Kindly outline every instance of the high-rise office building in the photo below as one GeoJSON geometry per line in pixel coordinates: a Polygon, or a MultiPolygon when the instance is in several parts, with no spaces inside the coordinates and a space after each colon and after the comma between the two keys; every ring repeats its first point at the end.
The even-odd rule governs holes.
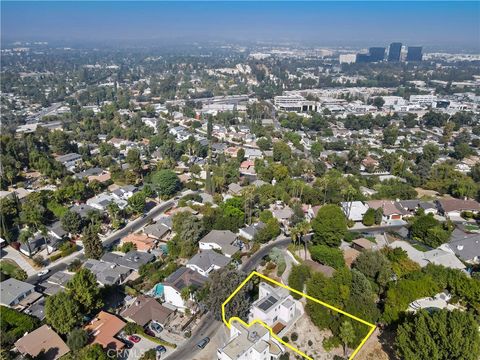
{"type": "Polygon", "coordinates": [[[370,62],[370,55],[367,53],[358,53],[356,57],[356,63],[365,63],[370,62]]]}
{"type": "Polygon", "coordinates": [[[402,43],[396,43],[391,43],[389,47],[388,57],[388,61],[391,62],[399,62],[400,60],[401,51],[402,47],[402,43]]]}
{"type": "Polygon", "coordinates": [[[406,61],[422,61],[422,47],[414,46],[409,46],[408,49],[407,54],[406,61]]]}
{"type": "Polygon", "coordinates": [[[385,47],[371,47],[370,49],[369,47],[370,61],[370,62],[374,62],[383,61],[385,57],[385,47]]]}

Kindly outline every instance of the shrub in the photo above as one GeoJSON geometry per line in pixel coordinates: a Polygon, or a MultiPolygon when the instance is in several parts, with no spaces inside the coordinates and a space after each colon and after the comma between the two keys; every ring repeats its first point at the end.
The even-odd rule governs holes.
{"type": "Polygon", "coordinates": [[[2,335],[0,338],[2,348],[9,348],[17,340],[23,336],[26,332],[30,332],[39,326],[39,322],[37,318],[28,315],[6,307],[0,305],[0,316],[2,324],[2,335]]]}
{"type": "Polygon", "coordinates": [[[44,264],[44,260],[43,256],[39,255],[38,255],[33,258],[33,263],[34,261],[35,266],[40,267],[42,267],[44,264]]]}
{"type": "Polygon", "coordinates": [[[330,351],[335,348],[340,346],[341,345],[341,341],[337,338],[333,336],[332,337],[326,338],[325,337],[322,343],[323,347],[327,352],[330,351]]]}
{"type": "Polygon", "coordinates": [[[371,226],[375,224],[375,211],[373,208],[369,208],[365,213],[362,220],[363,225],[367,226],[371,226]]]}
{"type": "Polygon", "coordinates": [[[82,263],[79,259],[75,259],[67,266],[68,271],[75,272],[81,268],[82,263]]]}
{"type": "Polygon", "coordinates": [[[266,269],[268,270],[272,270],[276,267],[275,263],[271,262],[268,262],[267,266],[266,264],[266,269]]]}
{"type": "Polygon", "coordinates": [[[55,254],[50,257],[50,261],[53,262],[57,260],[62,257],[62,254],[60,253],[56,253],[58,254],[55,254]]]}
{"type": "Polygon", "coordinates": [[[292,341],[296,341],[298,338],[298,334],[295,332],[294,331],[291,335],[291,339],[292,341]]]}
{"type": "Polygon", "coordinates": [[[288,336],[283,336],[282,338],[282,342],[283,341],[287,343],[289,342],[289,340],[288,336]]]}
{"type": "Polygon", "coordinates": [[[342,251],[337,248],[332,248],[328,246],[324,245],[317,245],[309,247],[310,253],[313,260],[318,262],[332,267],[336,269],[339,269],[345,266],[345,263],[342,251]]]}
{"type": "MultiPolygon", "coordinates": [[[[288,278],[288,285],[292,288],[301,292],[304,290],[305,283],[310,276],[310,271],[307,265],[299,265],[297,266],[293,266],[288,278]]],[[[296,299],[300,299],[302,297],[298,294],[292,292],[292,296],[296,299]]]]}
{"type": "Polygon", "coordinates": [[[140,326],[132,322],[128,322],[124,328],[123,331],[124,329],[125,334],[130,335],[138,333],[141,333],[143,330],[144,329],[140,326]]]}
{"type": "Polygon", "coordinates": [[[278,263],[277,272],[277,276],[282,276],[286,269],[286,265],[285,261],[278,263]]]}
{"type": "Polygon", "coordinates": [[[309,347],[313,346],[313,344],[312,340],[308,340],[308,346],[311,346],[309,347]]]}

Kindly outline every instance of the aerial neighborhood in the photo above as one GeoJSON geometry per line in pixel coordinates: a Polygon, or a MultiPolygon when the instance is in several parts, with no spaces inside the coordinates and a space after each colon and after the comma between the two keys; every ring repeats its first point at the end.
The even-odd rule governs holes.
{"type": "Polygon", "coordinates": [[[2,47],[1,184],[0,199],[2,359],[214,359],[225,360],[348,359],[354,352],[359,359],[478,359],[480,352],[480,88],[479,56],[426,51],[412,45],[353,50],[259,45],[192,46],[190,53],[180,49],[122,50],[60,49],[41,42],[2,47]],[[455,357],[427,357],[412,345],[443,329],[456,334],[454,342],[447,335],[434,346],[455,342],[455,357]],[[374,325],[373,334],[365,324],[314,301],[312,297],[374,325]],[[273,280],[257,279],[244,280],[254,271],[273,280]],[[397,338],[388,350],[383,344],[384,338],[397,338]],[[357,354],[356,349],[367,335],[369,339],[357,354]],[[426,322],[438,328],[422,328],[426,322]]]}

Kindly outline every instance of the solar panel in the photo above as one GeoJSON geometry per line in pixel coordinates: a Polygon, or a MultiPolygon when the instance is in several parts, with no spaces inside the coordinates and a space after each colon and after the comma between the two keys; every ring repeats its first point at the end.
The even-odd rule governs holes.
{"type": "Polygon", "coordinates": [[[271,306],[277,302],[277,300],[275,297],[271,296],[270,296],[262,302],[258,307],[262,310],[264,311],[268,310],[271,306]]]}

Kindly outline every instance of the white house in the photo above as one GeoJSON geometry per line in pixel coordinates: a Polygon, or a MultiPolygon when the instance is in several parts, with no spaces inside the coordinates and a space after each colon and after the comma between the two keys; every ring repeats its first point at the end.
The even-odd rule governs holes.
{"type": "Polygon", "coordinates": [[[270,327],[274,327],[277,323],[281,323],[285,327],[294,321],[297,315],[301,314],[303,311],[301,304],[292,297],[287,289],[278,287],[274,287],[262,281],[259,285],[259,299],[254,302],[251,307],[249,317],[249,323],[259,319],[270,327]]]}
{"type": "Polygon", "coordinates": [[[82,163],[82,156],[76,153],[70,153],[68,154],[59,156],[55,159],[64,165],[68,170],[73,170],[74,168],[82,163]]]}
{"type": "Polygon", "coordinates": [[[232,321],[230,331],[230,338],[225,345],[217,350],[217,360],[277,360],[284,352],[284,348],[276,339],[272,337],[270,331],[260,324],[256,323],[248,327],[237,321],[232,321]]]}
{"type": "Polygon", "coordinates": [[[163,283],[164,287],[164,294],[165,302],[174,306],[183,312],[188,308],[188,300],[193,301],[194,299],[191,295],[187,301],[182,298],[182,290],[187,287],[192,288],[200,288],[209,279],[188,267],[181,267],[168,277],[167,277],[163,283]]]}
{"type": "Polygon", "coordinates": [[[87,199],[86,204],[96,209],[101,211],[105,211],[110,203],[114,202],[118,205],[120,209],[124,209],[127,205],[127,201],[118,198],[110,194],[106,193],[102,193],[88,200],[87,199]]]}
{"type": "Polygon", "coordinates": [[[16,305],[21,301],[31,294],[35,292],[35,286],[30,284],[13,278],[9,278],[1,283],[0,290],[0,304],[5,306],[12,307],[16,305]]]}
{"type": "Polygon", "coordinates": [[[208,277],[211,272],[218,269],[222,268],[228,264],[231,259],[213,250],[205,250],[198,253],[190,259],[186,265],[186,267],[191,269],[197,272],[203,276],[208,277]]]}
{"type": "Polygon", "coordinates": [[[343,211],[346,217],[350,220],[357,222],[361,222],[363,219],[364,214],[366,213],[369,208],[369,206],[360,201],[354,201],[350,202],[342,202],[341,205],[343,211]]]}
{"type": "Polygon", "coordinates": [[[232,232],[228,230],[213,230],[199,241],[199,248],[202,250],[208,250],[213,249],[220,250],[225,256],[230,257],[240,250],[240,245],[237,238],[237,235],[232,232]]]}

